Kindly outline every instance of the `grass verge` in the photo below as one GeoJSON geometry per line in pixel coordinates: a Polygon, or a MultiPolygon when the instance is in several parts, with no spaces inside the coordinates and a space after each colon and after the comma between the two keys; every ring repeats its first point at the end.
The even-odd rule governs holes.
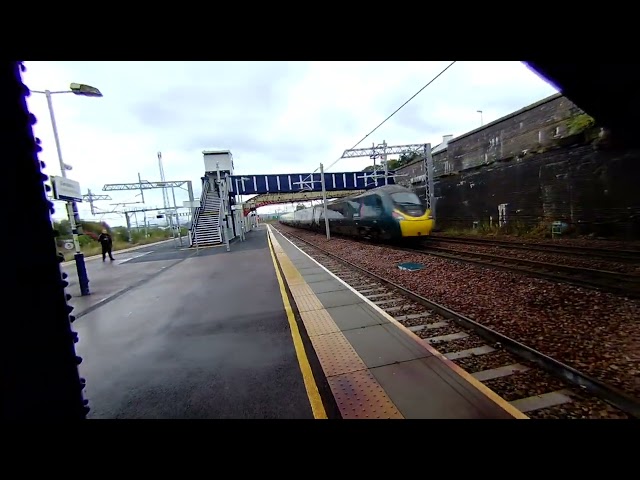
{"type": "MultiPolygon", "coordinates": [[[[113,252],[130,248],[159,242],[171,239],[173,237],[152,237],[140,239],[134,243],[130,243],[122,240],[115,240],[113,243],[113,252]]],[[[85,257],[86,258],[101,255],[102,252],[100,244],[92,240],[91,244],[87,245],[81,246],[81,250],[85,257]]],[[[74,259],[75,252],[58,249],[64,253],[65,261],[70,261],[74,259]]]]}

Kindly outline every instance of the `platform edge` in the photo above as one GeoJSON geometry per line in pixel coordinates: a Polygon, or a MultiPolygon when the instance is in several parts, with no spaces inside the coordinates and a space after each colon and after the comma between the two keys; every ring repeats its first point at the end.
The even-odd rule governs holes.
{"type": "Polygon", "coordinates": [[[267,240],[277,279],[291,333],[298,362],[301,372],[306,391],[311,407],[314,419],[328,419],[327,414],[325,409],[314,377],[310,366],[293,312],[278,265],[270,236],[267,234],[267,240]]]}
{"type": "Polygon", "coordinates": [[[287,238],[282,233],[278,232],[288,242],[347,288],[354,293],[366,303],[373,308],[422,347],[431,353],[435,357],[456,374],[465,380],[494,403],[504,410],[515,419],[530,419],[530,418],[492,390],[487,387],[463,369],[450,360],[443,354],[431,346],[427,344],[416,334],[403,325],[382,309],[343,280],[338,277],[325,267],[302,250],[287,238]]]}
{"type": "MultiPolygon", "coordinates": [[[[338,329],[334,334],[320,334],[310,338],[312,346],[318,356],[325,376],[334,399],[338,404],[338,408],[343,419],[358,419],[365,418],[388,419],[405,419],[403,415],[340,330],[336,326],[331,316],[318,300],[318,308],[312,311],[322,311],[326,313],[330,321],[338,329]],[[348,347],[351,359],[359,364],[358,368],[346,370],[339,373],[331,373],[330,365],[325,365],[323,358],[327,360],[328,349],[319,348],[318,340],[331,335],[338,335],[348,347]],[[360,404],[361,409],[353,408],[356,404],[360,404]]],[[[273,247],[273,251],[283,272],[283,279],[292,289],[291,281],[295,282],[294,286],[307,285],[298,270],[280,244],[272,228],[268,226],[268,235],[273,247]]],[[[309,288],[310,295],[298,295],[292,290],[293,301],[298,304],[299,299],[309,297],[318,298],[309,288]]],[[[335,346],[334,342],[328,342],[335,346]]]]}

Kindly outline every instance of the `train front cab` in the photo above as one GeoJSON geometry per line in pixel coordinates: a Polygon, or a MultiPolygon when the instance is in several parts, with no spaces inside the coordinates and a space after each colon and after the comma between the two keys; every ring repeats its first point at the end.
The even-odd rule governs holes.
{"type": "Polygon", "coordinates": [[[360,227],[359,235],[372,236],[387,240],[414,239],[430,235],[434,225],[430,210],[426,208],[417,195],[406,188],[398,191],[381,191],[382,195],[376,193],[363,196],[357,199],[353,216],[355,225],[360,227]]]}
{"type": "Polygon", "coordinates": [[[430,235],[435,223],[431,214],[431,210],[426,208],[415,193],[409,191],[391,192],[389,196],[392,203],[392,216],[399,225],[400,229],[400,234],[402,238],[416,238],[430,235]]]}

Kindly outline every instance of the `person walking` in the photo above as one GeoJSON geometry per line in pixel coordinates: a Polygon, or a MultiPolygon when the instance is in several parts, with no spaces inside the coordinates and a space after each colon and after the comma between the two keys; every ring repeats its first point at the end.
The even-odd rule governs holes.
{"type": "Polygon", "coordinates": [[[101,234],[98,238],[98,240],[101,244],[102,248],[103,263],[106,259],[106,255],[109,255],[111,261],[115,260],[114,259],[112,253],[112,237],[108,233],[106,229],[103,229],[101,234]]]}

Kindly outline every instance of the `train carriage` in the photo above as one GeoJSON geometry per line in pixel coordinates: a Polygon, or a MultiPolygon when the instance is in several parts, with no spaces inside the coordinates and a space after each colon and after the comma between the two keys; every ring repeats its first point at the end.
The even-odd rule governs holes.
{"type": "MultiPolygon", "coordinates": [[[[396,185],[387,185],[370,190],[364,193],[336,200],[327,205],[327,216],[331,231],[341,235],[362,237],[374,240],[395,240],[415,238],[430,235],[435,224],[430,211],[412,190],[396,185]]],[[[324,230],[324,210],[322,204],[280,216],[280,223],[297,228],[305,228],[318,231],[324,230]]]]}

